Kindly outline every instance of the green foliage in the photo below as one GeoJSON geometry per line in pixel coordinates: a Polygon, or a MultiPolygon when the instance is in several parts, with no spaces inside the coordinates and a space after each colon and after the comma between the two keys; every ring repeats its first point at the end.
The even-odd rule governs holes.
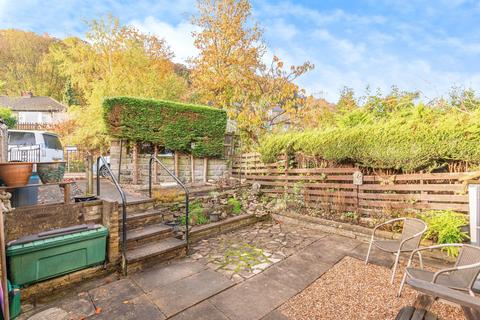
{"type": "Polygon", "coordinates": [[[16,118],[13,114],[12,110],[6,107],[0,107],[0,118],[5,122],[6,126],[10,129],[15,127],[17,123],[17,119],[16,118]]]}
{"type": "Polygon", "coordinates": [[[231,206],[232,206],[232,213],[236,215],[237,215],[241,214],[242,210],[241,209],[242,206],[239,200],[235,198],[232,197],[227,200],[227,204],[231,206]]]}
{"type": "MultiPolygon", "coordinates": [[[[431,210],[433,211],[428,211],[420,215],[420,218],[428,224],[428,229],[424,236],[424,238],[434,241],[438,244],[461,243],[469,237],[466,233],[461,231],[461,227],[467,224],[468,222],[464,214],[459,213],[448,210],[440,211],[431,210]]],[[[453,256],[458,255],[458,249],[450,247],[445,249],[448,255],[453,256]]]]}
{"type": "Polygon", "coordinates": [[[336,125],[325,129],[286,133],[281,135],[271,135],[262,140],[259,150],[264,162],[275,162],[279,156],[286,154],[291,155],[298,152],[332,161],[339,163],[354,163],[362,166],[374,168],[395,169],[405,171],[432,170],[450,162],[465,161],[474,164],[480,163],[480,110],[469,113],[453,108],[445,109],[428,107],[420,103],[416,107],[403,101],[403,107],[398,109],[394,107],[379,106],[369,109],[365,106],[345,113],[338,116],[336,125]],[[394,111],[383,112],[387,109],[394,111]]]}
{"type": "MultiPolygon", "coordinates": [[[[207,224],[209,221],[208,217],[205,215],[203,207],[201,202],[197,201],[194,201],[190,204],[189,209],[189,224],[192,224],[192,222],[195,222],[195,224],[200,225],[207,224]]],[[[187,217],[183,216],[180,219],[180,223],[183,225],[187,224],[186,223],[186,218],[187,217]]]]}
{"type": "Polygon", "coordinates": [[[227,116],[225,111],[208,107],[167,101],[143,99],[128,97],[105,98],[103,105],[104,109],[104,118],[110,134],[115,137],[128,140],[142,142],[149,142],[162,145],[171,150],[188,153],[201,157],[221,157],[223,153],[227,116]]]}

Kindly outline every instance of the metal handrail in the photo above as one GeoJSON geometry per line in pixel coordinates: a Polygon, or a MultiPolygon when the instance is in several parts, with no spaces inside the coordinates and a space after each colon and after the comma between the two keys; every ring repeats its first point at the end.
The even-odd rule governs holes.
{"type": "Polygon", "coordinates": [[[153,161],[156,161],[183,189],[185,193],[185,224],[186,228],[185,235],[187,249],[187,253],[189,249],[189,193],[188,189],[185,184],[181,182],[179,178],[166,167],[155,155],[151,155],[149,162],[149,197],[152,198],[152,167],[153,161]]]}
{"type": "Polygon", "coordinates": [[[128,274],[127,273],[126,262],[126,248],[127,234],[126,221],[127,217],[126,206],[126,197],[124,192],[111,170],[107,162],[103,156],[99,156],[97,159],[96,177],[97,189],[96,187],[97,192],[97,196],[100,196],[100,161],[101,159],[106,168],[108,173],[112,179],[115,186],[120,195],[122,202],[122,244],[121,248],[122,260],[122,270],[124,275],[128,274]]]}

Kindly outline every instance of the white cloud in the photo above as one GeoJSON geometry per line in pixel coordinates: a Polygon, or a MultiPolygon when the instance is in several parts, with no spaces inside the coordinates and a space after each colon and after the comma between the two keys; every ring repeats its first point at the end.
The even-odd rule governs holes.
{"type": "Polygon", "coordinates": [[[342,56],[343,61],[349,64],[361,61],[366,48],[365,44],[361,43],[355,44],[349,40],[340,38],[333,35],[328,31],[324,29],[319,29],[314,31],[312,35],[316,39],[323,41],[328,45],[332,47],[336,52],[342,56]]]}
{"type": "Polygon", "coordinates": [[[281,38],[287,41],[291,40],[299,34],[299,31],[295,25],[291,23],[286,22],[284,18],[276,18],[271,20],[265,28],[268,37],[269,36],[281,38]]]}
{"type": "Polygon", "coordinates": [[[173,60],[180,63],[185,63],[188,58],[196,56],[198,52],[193,43],[192,32],[197,28],[187,21],[182,21],[177,24],[171,24],[164,21],[157,20],[157,19],[151,16],[142,21],[132,21],[131,24],[135,26],[141,31],[153,34],[164,39],[174,52],[175,56],[173,60]]]}

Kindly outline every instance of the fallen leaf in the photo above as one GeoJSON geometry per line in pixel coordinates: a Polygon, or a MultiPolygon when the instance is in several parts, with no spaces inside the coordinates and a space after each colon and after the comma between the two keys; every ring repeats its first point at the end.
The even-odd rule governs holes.
{"type": "Polygon", "coordinates": [[[95,314],[100,314],[102,310],[102,308],[101,307],[97,307],[95,310],[95,314]]]}

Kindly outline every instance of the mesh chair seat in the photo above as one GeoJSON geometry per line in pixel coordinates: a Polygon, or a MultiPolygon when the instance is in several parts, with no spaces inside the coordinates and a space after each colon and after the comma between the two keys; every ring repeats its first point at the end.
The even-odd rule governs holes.
{"type": "MultiPolygon", "coordinates": [[[[440,274],[435,283],[449,288],[468,291],[469,289],[471,279],[467,279],[459,276],[458,272],[453,272],[440,274]]],[[[430,271],[426,270],[409,267],[406,267],[405,271],[409,277],[429,282],[432,282],[435,272],[430,271]]]]}
{"type": "Polygon", "coordinates": [[[398,296],[400,296],[407,278],[423,280],[429,282],[433,282],[434,272],[424,270],[422,266],[420,269],[411,267],[412,260],[415,253],[418,253],[420,258],[420,251],[445,248],[448,247],[453,247],[461,248],[454,267],[443,269],[438,271],[439,275],[434,283],[448,288],[468,291],[472,295],[474,295],[472,288],[475,281],[480,272],[480,247],[464,244],[442,244],[415,250],[411,255],[399,289],[398,296]]]}

